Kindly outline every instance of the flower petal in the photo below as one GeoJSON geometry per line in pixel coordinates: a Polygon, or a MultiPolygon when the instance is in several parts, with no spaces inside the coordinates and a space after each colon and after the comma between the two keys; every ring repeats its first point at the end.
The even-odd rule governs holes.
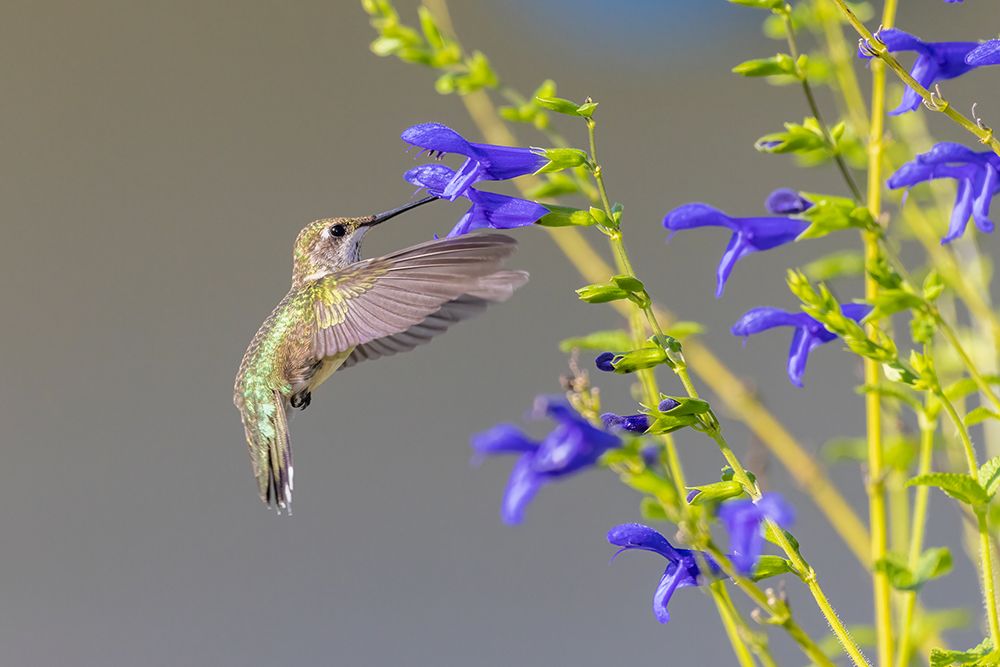
{"type": "Polygon", "coordinates": [[[1000,173],[991,163],[984,166],[985,173],[981,178],[980,190],[973,203],[973,216],[977,227],[984,233],[991,233],[994,229],[994,223],[989,219],[991,200],[1000,188],[1000,173]]]}
{"type": "Polygon", "coordinates": [[[402,140],[412,145],[432,151],[444,153],[455,153],[464,155],[471,158],[475,151],[470,143],[458,133],[445,125],[433,122],[415,125],[403,131],[401,136],[402,140]]]}
{"type": "MultiPolygon", "coordinates": [[[[939,69],[930,56],[921,54],[917,57],[909,74],[925,88],[930,88],[939,77],[939,69]]],[[[897,115],[918,109],[922,101],[922,97],[912,88],[907,85],[904,89],[901,102],[896,108],[889,112],[889,115],[897,115]]]]}
{"type": "Polygon", "coordinates": [[[673,562],[679,561],[680,555],[664,536],[654,529],[639,523],[628,523],[615,526],[607,533],[608,542],[623,549],[621,550],[636,549],[657,553],[673,562]]]}
{"type": "Polygon", "coordinates": [[[506,489],[501,509],[501,516],[504,522],[510,524],[522,523],[525,510],[544,482],[533,470],[531,453],[525,453],[515,464],[511,472],[506,489]]]}
{"type": "Polygon", "coordinates": [[[763,538],[761,532],[762,513],[749,498],[724,502],[719,509],[718,516],[725,526],[730,538],[730,557],[734,565],[740,573],[746,575],[751,574],[763,548],[763,538]]]}
{"type": "Polygon", "coordinates": [[[721,298],[724,292],[725,284],[735,265],[739,260],[749,254],[753,253],[756,249],[751,246],[747,239],[741,232],[738,231],[733,234],[717,268],[717,281],[716,298],[721,298]]]}
{"type": "Polygon", "coordinates": [[[981,44],[968,53],[965,59],[967,64],[975,67],[1000,64],[1000,39],[993,39],[981,44]]]}
{"type": "Polygon", "coordinates": [[[490,429],[472,436],[471,441],[471,446],[477,453],[486,454],[520,453],[538,450],[539,443],[529,438],[517,427],[511,424],[498,424],[490,429]]]}
{"type": "Polygon", "coordinates": [[[673,231],[709,226],[725,227],[736,231],[734,220],[721,211],[706,204],[697,202],[683,205],[672,210],[664,217],[663,224],[666,229],[673,231]]]}
{"type": "Polygon", "coordinates": [[[963,235],[967,227],[968,222],[971,216],[974,197],[973,184],[969,178],[957,179],[957,189],[956,198],[949,224],[948,232],[940,243],[947,244],[963,235]]]}
{"type": "Polygon", "coordinates": [[[800,388],[804,387],[803,379],[807,364],[810,351],[821,343],[808,329],[801,327],[795,330],[790,346],[786,370],[791,383],[800,388]]]}
{"type": "Polygon", "coordinates": [[[445,189],[455,176],[455,171],[442,164],[424,164],[413,168],[404,173],[403,178],[408,182],[419,187],[425,188],[431,194],[442,197],[445,189]]]}
{"type": "Polygon", "coordinates": [[[796,191],[789,188],[780,188],[773,191],[767,198],[765,204],[766,209],[773,214],[782,215],[788,215],[801,213],[812,207],[813,203],[803,197],[796,191]]]}
{"type": "Polygon", "coordinates": [[[747,312],[732,326],[731,331],[736,336],[747,336],[759,333],[763,331],[782,326],[800,326],[808,315],[801,313],[791,313],[774,307],[758,307],[747,312]]]}
{"type": "Polygon", "coordinates": [[[468,194],[473,184],[480,179],[481,170],[480,163],[470,157],[465,162],[452,179],[446,186],[442,193],[442,197],[450,201],[454,201],[460,196],[468,194]]]}
{"type": "Polygon", "coordinates": [[[661,624],[666,624],[670,619],[668,608],[671,597],[677,589],[686,585],[696,585],[696,581],[692,581],[690,576],[685,567],[680,563],[669,563],[654,593],[652,605],[654,615],[661,624]]]}
{"type": "Polygon", "coordinates": [[[471,146],[475,152],[475,158],[483,165],[482,178],[490,180],[505,180],[528,174],[534,173],[548,162],[547,158],[527,148],[476,143],[472,143],[471,146]]]}
{"type": "Polygon", "coordinates": [[[775,522],[781,527],[787,529],[791,527],[795,520],[795,509],[778,493],[765,493],[756,505],[763,515],[775,522]]]}

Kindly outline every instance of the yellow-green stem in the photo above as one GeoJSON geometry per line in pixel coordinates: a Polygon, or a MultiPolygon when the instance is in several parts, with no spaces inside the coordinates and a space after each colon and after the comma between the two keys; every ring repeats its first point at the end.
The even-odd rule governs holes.
{"type": "MultiPolygon", "coordinates": [[[[1000,142],[990,128],[980,125],[954,109],[950,103],[930,91],[915,80],[896,58],[890,54],[884,44],[877,41],[872,33],[857,17],[844,0],[833,0],[855,30],[870,45],[874,55],[873,70],[876,60],[885,63],[903,83],[914,90],[924,101],[928,109],[942,113],[978,139],[983,144],[987,145],[1000,156],[1000,142]]],[[[883,19],[883,27],[890,27],[883,19]]]]}
{"type": "MultiPolygon", "coordinates": [[[[908,565],[911,571],[915,570],[922,549],[926,525],[930,490],[930,486],[918,486],[915,491],[913,512],[908,553],[908,565]]],[[[903,608],[900,621],[900,632],[896,652],[896,667],[909,667],[912,651],[911,633],[917,601],[917,591],[908,591],[904,593],[903,608]]],[[[931,418],[926,408],[919,416],[920,426],[920,445],[917,475],[930,473],[931,467],[934,439],[936,428],[936,419],[931,418]]]]}
{"type": "Polygon", "coordinates": [[[752,656],[742,636],[737,620],[737,613],[725,589],[723,581],[710,584],[710,592],[715,603],[726,633],[733,648],[737,661],[741,667],[756,667],[752,656]]]}
{"type": "MultiPolygon", "coordinates": [[[[992,559],[992,547],[988,526],[985,506],[976,506],[974,510],[977,521],[977,528],[979,540],[982,589],[992,643],[994,647],[1000,646],[1000,617],[998,613],[992,559]]],[[[975,479],[978,475],[978,464],[974,446],[969,435],[968,430],[951,401],[940,391],[937,396],[957,431],[962,442],[970,474],[975,479]]]]}
{"type": "Polygon", "coordinates": [[[935,310],[935,316],[939,331],[943,334],[957,354],[979,390],[993,405],[996,409],[1000,411],[1000,400],[986,379],[980,374],[976,365],[964,348],[950,324],[935,310]]]}
{"type": "MultiPolygon", "coordinates": [[[[871,537],[871,555],[873,563],[877,563],[887,556],[887,524],[881,396],[871,391],[865,398],[867,423],[869,512],[871,537]]],[[[868,146],[867,205],[873,219],[879,221],[882,211],[883,150],[885,111],[885,67],[882,61],[872,60],[872,94],[868,146]]],[[[878,662],[882,667],[892,667],[893,637],[890,581],[886,571],[876,568],[873,572],[873,586],[878,662]]],[[[880,256],[879,233],[867,230],[863,234],[866,267],[873,267],[880,256]]],[[[864,379],[867,386],[877,386],[880,380],[879,363],[867,357],[864,361],[864,379]]],[[[895,0],[885,0],[882,23],[887,29],[894,24],[896,4],[895,0]]],[[[866,273],[865,296],[870,303],[876,300],[879,286],[870,274],[866,273]]],[[[873,321],[868,324],[869,336],[877,331],[878,323],[873,321]]]]}

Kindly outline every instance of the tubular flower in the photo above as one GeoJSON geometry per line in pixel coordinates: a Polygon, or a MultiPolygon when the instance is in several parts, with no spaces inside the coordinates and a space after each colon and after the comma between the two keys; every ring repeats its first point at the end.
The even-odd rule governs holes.
{"type": "Polygon", "coordinates": [[[716,296],[721,298],[726,283],[737,261],[750,254],[771,249],[794,241],[809,225],[807,221],[789,217],[760,217],[734,218],[704,203],[689,203],[674,209],[665,216],[663,226],[673,233],[683,230],[709,226],[723,227],[731,230],[733,234],[717,269],[717,285],[716,296]]]}
{"type": "Polygon", "coordinates": [[[406,129],[401,136],[404,141],[438,156],[452,153],[464,155],[467,159],[460,169],[453,173],[438,195],[452,201],[466,194],[472,185],[481,180],[505,180],[532,173],[547,163],[547,159],[527,148],[503,146],[469,142],[451,128],[439,123],[422,123],[406,129]]]}
{"type": "Polygon", "coordinates": [[[966,63],[974,67],[1000,64],[1000,39],[994,39],[980,44],[966,55],[966,63]]]}
{"type": "Polygon", "coordinates": [[[514,524],[522,522],[525,509],[541,487],[549,483],[595,465],[606,451],[620,446],[622,441],[619,437],[594,426],[559,398],[540,397],[538,402],[544,413],[557,424],[541,442],[531,439],[515,426],[508,424],[501,424],[474,436],[471,441],[472,448],[478,455],[520,454],[510,474],[500,515],[506,523],[514,524]]]}
{"type": "Polygon", "coordinates": [[[730,558],[737,570],[743,575],[751,575],[762,552],[764,539],[763,532],[765,519],[771,519],[782,528],[789,528],[794,521],[794,509],[777,493],[767,493],[756,503],[747,498],[727,501],[720,506],[718,515],[725,526],[730,538],[730,558]]]}
{"type": "Polygon", "coordinates": [[[613,560],[624,551],[635,549],[648,551],[659,554],[669,562],[653,595],[653,612],[660,623],[667,623],[670,619],[668,605],[674,592],[680,588],[701,585],[720,576],[718,565],[706,553],[674,548],[663,535],[648,526],[636,523],[617,525],[608,532],[607,539],[611,544],[620,547],[611,559],[613,560]]]}
{"type": "MultiPolygon", "coordinates": [[[[793,313],[770,307],[759,307],[746,312],[733,326],[731,330],[734,335],[746,337],[775,327],[788,326],[795,329],[789,353],[787,365],[787,372],[792,385],[803,387],[803,378],[809,354],[814,348],[832,341],[838,337],[829,331],[818,321],[805,313],[793,313]]],[[[863,304],[847,304],[842,306],[842,314],[859,323],[871,310],[871,307],[863,304]]]]}
{"type": "MultiPolygon", "coordinates": [[[[890,52],[913,51],[918,55],[909,74],[924,87],[930,89],[936,82],[956,78],[974,69],[975,65],[967,63],[966,56],[980,44],[976,42],[926,42],[900,29],[890,28],[879,31],[877,37],[890,52]]],[[[888,113],[896,115],[915,110],[920,106],[922,99],[916,91],[906,86],[900,106],[888,113]]],[[[865,59],[873,57],[864,44],[859,49],[859,56],[865,59]]]]}
{"type": "MultiPolygon", "coordinates": [[[[472,187],[466,187],[461,195],[469,199],[472,205],[448,234],[449,237],[459,236],[476,230],[488,228],[497,229],[510,229],[530,225],[549,212],[546,207],[531,201],[490,192],[485,192],[472,187]]],[[[404,179],[413,184],[426,189],[430,194],[442,197],[446,187],[453,180],[455,172],[446,166],[438,164],[426,164],[411,169],[404,174],[404,179]]]]}
{"type": "Polygon", "coordinates": [[[946,244],[963,235],[971,217],[979,229],[987,234],[993,231],[994,224],[989,217],[992,198],[1000,191],[1000,157],[991,151],[977,152],[959,144],[948,142],[942,142],[902,166],[890,177],[888,184],[890,188],[897,189],[940,178],[953,178],[957,184],[957,194],[951,217],[948,231],[941,243],[946,244]]]}

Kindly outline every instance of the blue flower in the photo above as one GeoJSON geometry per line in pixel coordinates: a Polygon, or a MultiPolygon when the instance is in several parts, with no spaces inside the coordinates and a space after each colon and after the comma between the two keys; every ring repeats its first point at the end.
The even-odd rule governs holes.
{"type": "Polygon", "coordinates": [[[966,55],[966,63],[974,67],[1000,64],[1000,39],[994,39],[980,44],[966,55]]]}
{"type": "MultiPolygon", "coordinates": [[[[935,82],[956,78],[972,70],[975,66],[967,63],[966,58],[970,51],[979,46],[978,42],[926,42],[902,30],[892,28],[881,30],[876,37],[887,46],[889,52],[906,51],[913,51],[917,53],[917,57],[909,74],[925,88],[930,89],[935,82]]],[[[898,115],[918,108],[922,100],[915,90],[906,86],[900,106],[888,113],[898,115]]],[[[863,43],[859,48],[859,56],[865,59],[872,57],[863,43]]]]}
{"type": "Polygon", "coordinates": [[[993,232],[994,224],[989,217],[992,198],[1000,191],[1000,157],[991,151],[977,152],[959,144],[948,142],[942,142],[900,167],[888,180],[889,187],[894,189],[913,186],[918,183],[940,178],[951,178],[957,181],[957,193],[947,235],[941,240],[944,245],[963,235],[971,216],[979,229],[986,233],[993,232]]]}
{"type": "MultiPolygon", "coordinates": [[[[830,342],[838,337],[829,331],[818,321],[805,313],[793,313],[770,307],[759,307],[746,312],[733,326],[731,330],[734,335],[747,337],[775,327],[788,326],[795,328],[789,353],[787,372],[791,382],[796,386],[801,387],[809,353],[816,347],[830,342]]],[[[871,307],[863,304],[847,304],[842,306],[842,314],[859,323],[871,310],[871,307]]]]}
{"type": "MultiPolygon", "coordinates": [[[[549,212],[546,207],[531,201],[490,192],[485,192],[468,186],[460,195],[469,199],[472,205],[449,233],[449,237],[459,236],[480,229],[490,228],[497,229],[509,229],[530,225],[549,212]]],[[[443,197],[444,190],[453,179],[455,172],[446,166],[438,164],[426,164],[411,169],[404,174],[404,179],[413,184],[427,189],[430,194],[443,197]]]]}
{"type": "Polygon", "coordinates": [[[614,372],[613,360],[617,356],[616,353],[610,352],[604,352],[596,357],[595,364],[598,369],[605,372],[614,372]]]}
{"type": "Polygon", "coordinates": [[[701,585],[720,576],[720,568],[706,553],[674,548],[665,537],[654,529],[638,523],[617,525],[609,531],[607,538],[610,543],[621,548],[613,555],[612,560],[625,551],[632,549],[649,551],[660,555],[667,559],[668,564],[653,596],[653,612],[660,623],[667,623],[670,619],[668,605],[673,594],[679,588],[701,585]],[[702,567],[708,568],[707,576],[703,575],[702,567]]]}
{"type": "Polygon", "coordinates": [[[540,397],[539,402],[543,412],[556,423],[555,428],[541,441],[532,440],[517,427],[509,424],[500,424],[485,432],[473,436],[471,444],[477,454],[521,454],[511,472],[501,510],[501,516],[506,523],[513,524],[522,522],[525,509],[542,486],[596,464],[604,453],[623,444],[619,437],[595,427],[559,398],[540,397]]]}
{"type": "Polygon", "coordinates": [[[711,226],[723,227],[732,230],[733,234],[718,267],[716,296],[721,298],[725,284],[737,261],[751,253],[767,250],[792,242],[810,225],[807,221],[788,217],[765,217],[733,218],[719,210],[702,203],[689,203],[674,209],[665,216],[663,225],[672,232],[700,227],[711,226]]]}
{"type": "Polygon", "coordinates": [[[815,204],[805,198],[796,191],[789,188],[780,188],[773,191],[766,200],[765,204],[765,208],[770,212],[777,215],[791,215],[803,213],[815,204]]]}
{"type": "Polygon", "coordinates": [[[535,172],[548,162],[546,158],[526,148],[502,146],[469,142],[453,130],[439,123],[424,123],[407,128],[400,136],[405,142],[424,149],[436,156],[452,153],[466,156],[467,160],[457,172],[452,172],[451,176],[438,195],[452,201],[467,193],[471,185],[481,180],[506,180],[535,172]]]}
{"type": "Polygon", "coordinates": [[[644,414],[620,415],[608,412],[601,415],[601,419],[607,429],[619,429],[630,432],[643,434],[649,428],[650,422],[649,416],[644,414]]]}
{"type": "Polygon", "coordinates": [[[764,538],[763,533],[764,519],[771,519],[782,528],[788,529],[794,521],[794,510],[778,493],[766,493],[756,504],[748,498],[738,499],[725,502],[719,508],[718,515],[725,526],[730,538],[730,558],[738,572],[745,575],[751,575],[762,552],[764,538]]]}

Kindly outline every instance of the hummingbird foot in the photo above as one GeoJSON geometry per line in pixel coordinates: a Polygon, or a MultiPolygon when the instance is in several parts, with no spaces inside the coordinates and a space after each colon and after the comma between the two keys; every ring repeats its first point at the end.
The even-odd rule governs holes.
{"type": "Polygon", "coordinates": [[[301,410],[303,410],[311,404],[311,392],[307,391],[300,391],[300,392],[293,394],[290,399],[290,403],[291,407],[301,410]]]}

